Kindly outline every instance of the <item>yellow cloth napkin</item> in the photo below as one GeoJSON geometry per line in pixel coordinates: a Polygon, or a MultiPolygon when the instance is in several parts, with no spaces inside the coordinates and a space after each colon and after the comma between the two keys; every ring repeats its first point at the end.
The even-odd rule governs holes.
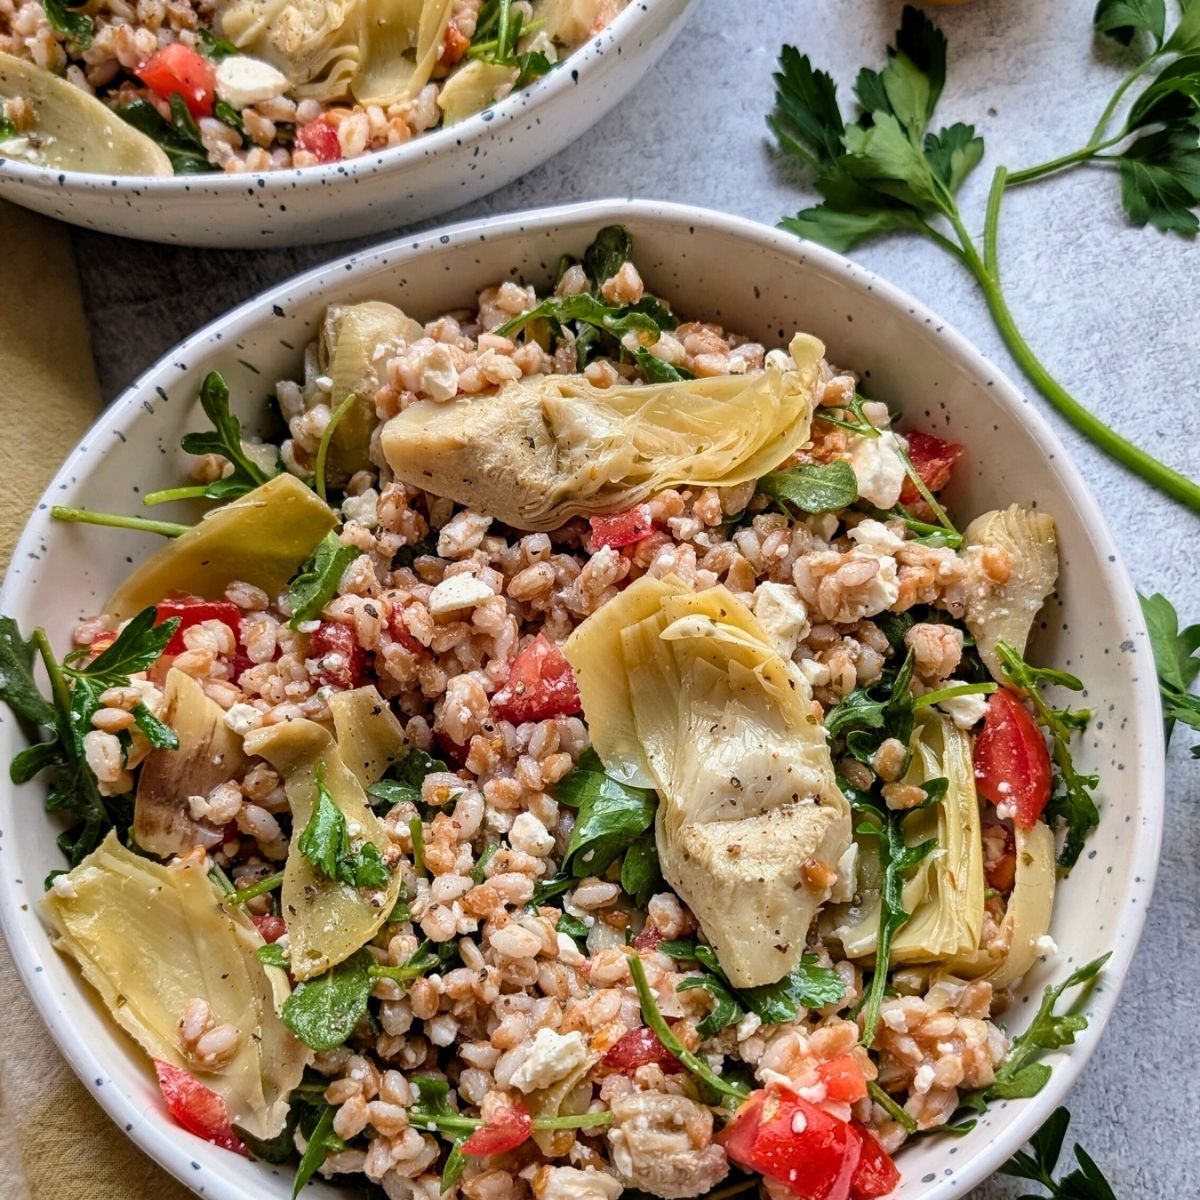
{"type": "MultiPolygon", "coordinates": [[[[0,571],[7,567],[15,540],[29,512],[57,467],[100,410],[100,399],[80,297],[79,285],[66,227],[0,201],[0,410],[4,415],[0,478],[0,571]]],[[[188,1200],[192,1195],[134,1147],[94,1102],[65,1063],[43,1027],[16,974],[6,946],[0,938],[0,1008],[4,1026],[0,1038],[0,1199],[8,1200],[188,1200]]]]}

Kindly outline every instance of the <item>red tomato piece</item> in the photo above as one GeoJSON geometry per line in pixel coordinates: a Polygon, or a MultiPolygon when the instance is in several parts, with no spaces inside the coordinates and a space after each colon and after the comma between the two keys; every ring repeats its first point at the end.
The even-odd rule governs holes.
{"type": "Polygon", "coordinates": [[[853,1056],[846,1054],[820,1063],[817,1068],[817,1074],[825,1086],[828,1098],[834,1101],[852,1104],[867,1096],[867,1088],[862,1072],[853,1056]]]}
{"type": "Polygon", "coordinates": [[[511,1105],[500,1110],[491,1121],[471,1134],[461,1147],[463,1153],[470,1156],[483,1157],[500,1154],[516,1148],[525,1142],[532,1134],[532,1118],[522,1105],[511,1105]]]}
{"type": "Polygon", "coordinates": [[[159,625],[176,616],[181,622],[164,650],[165,654],[174,655],[182,653],[186,648],[183,636],[184,630],[208,620],[217,620],[229,627],[240,645],[241,612],[234,603],[226,601],[208,601],[195,597],[177,597],[161,601],[156,607],[155,625],[159,625]]]}
{"type": "Polygon", "coordinates": [[[414,655],[421,653],[426,649],[410,632],[404,622],[404,608],[399,605],[394,605],[389,618],[389,631],[393,639],[414,655]]]}
{"type": "Polygon", "coordinates": [[[318,660],[317,676],[323,685],[341,691],[360,686],[365,680],[365,652],[358,643],[353,630],[349,626],[332,622],[322,622],[310,637],[309,657],[318,660]]]}
{"type": "Polygon", "coordinates": [[[654,527],[649,505],[641,504],[624,512],[615,514],[590,517],[592,548],[612,547],[616,548],[636,543],[650,534],[654,527]]]}
{"type": "MultiPolygon", "coordinates": [[[[962,445],[945,441],[937,436],[917,431],[903,434],[908,446],[909,457],[916,472],[930,492],[936,493],[948,484],[954,465],[965,450],[962,445]]],[[[921,499],[920,493],[911,479],[906,477],[900,496],[901,504],[913,504],[921,499]]]]}
{"type": "Polygon", "coordinates": [[[849,1200],[851,1184],[862,1154],[862,1142],[851,1126],[784,1088],[754,1091],[718,1138],[730,1159],[740,1166],[781,1183],[799,1200],[849,1200]]]}
{"type": "Polygon", "coordinates": [[[653,950],[662,942],[668,940],[655,926],[647,924],[640,933],[633,938],[631,943],[634,948],[640,950],[653,950]]]}
{"type": "Polygon", "coordinates": [[[286,933],[286,923],[282,917],[274,915],[265,915],[251,914],[251,920],[266,943],[274,943],[286,933]]]}
{"type": "Polygon", "coordinates": [[[462,33],[453,21],[446,28],[438,61],[441,66],[452,66],[463,58],[470,45],[471,39],[462,33]]]}
{"type": "Polygon", "coordinates": [[[465,764],[470,750],[470,746],[456,742],[442,731],[438,730],[434,732],[434,741],[443,758],[454,768],[462,768],[465,764]]]}
{"type": "Polygon", "coordinates": [[[657,1063],[665,1073],[675,1073],[683,1070],[683,1065],[661,1042],[653,1030],[646,1026],[641,1026],[626,1033],[605,1053],[603,1060],[606,1065],[624,1074],[632,1074],[635,1069],[647,1063],[657,1063]]]}
{"type": "Polygon", "coordinates": [[[1032,828],[1049,801],[1051,785],[1051,762],[1043,734],[1016,694],[1008,689],[1000,689],[990,695],[982,729],[976,739],[974,751],[974,773],[978,793],[991,803],[1015,806],[1015,821],[1024,828],[1032,828]]]}
{"type": "Polygon", "coordinates": [[[514,658],[506,683],[492,697],[492,709],[496,716],[517,724],[577,713],[582,709],[579,690],[570,664],[557,646],[541,633],[514,658]]]}
{"type": "Polygon", "coordinates": [[[337,162],[342,158],[341,146],[336,130],[320,118],[299,127],[296,133],[296,146],[310,153],[322,164],[337,162]]]}
{"type": "Polygon", "coordinates": [[[177,1123],[191,1133],[217,1146],[247,1156],[248,1150],[234,1132],[224,1100],[216,1093],[202,1084],[186,1071],[161,1060],[153,1059],[160,1089],[170,1113],[177,1123]]]}
{"type": "Polygon", "coordinates": [[[868,1200],[889,1195],[900,1182],[901,1175],[891,1158],[871,1132],[857,1123],[851,1123],[851,1129],[859,1138],[861,1145],[861,1155],[851,1183],[851,1200],[868,1200]]]}
{"type": "Polygon", "coordinates": [[[172,43],[159,50],[134,72],[138,78],[158,96],[165,100],[176,94],[180,94],[193,117],[211,116],[215,99],[216,70],[212,62],[193,50],[179,43],[172,43]]]}

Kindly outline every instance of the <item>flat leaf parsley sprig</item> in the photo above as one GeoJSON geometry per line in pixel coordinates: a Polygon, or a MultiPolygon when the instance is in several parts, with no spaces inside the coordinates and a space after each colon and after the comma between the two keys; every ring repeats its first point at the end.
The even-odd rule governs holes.
{"type": "MultiPolygon", "coordinates": [[[[947,43],[941,31],[914,7],[906,5],[895,43],[882,70],[861,69],[853,87],[860,110],[849,123],[842,116],[833,79],[792,46],[783,46],[776,75],[776,107],[768,122],[784,155],[808,168],[823,202],[781,222],[781,227],[845,253],[867,237],[904,229],[928,237],[963,265],[978,282],[1003,341],[1032,383],[1064,418],[1113,459],[1192,510],[1200,512],[1200,486],[1121,436],[1082,405],[1043,365],[1017,326],[1001,286],[997,233],[1005,187],[1100,155],[1108,141],[1011,177],[1003,165],[994,171],[981,244],[972,237],[958,207],[955,195],[984,155],[984,143],[971,124],[956,123],[935,132],[929,128],[946,79],[947,43]]],[[[1200,150],[1196,149],[1200,111],[1200,2],[1190,0],[1174,33],[1165,42],[1163,0],[1111,3],[1102,0],[1099,20],[1113,32],[1149,28],[1162,47],[1151,58],[1172,57],[1153,84],[1135,101],[1120,140],[1136,134],[1138,138],[1118,157],[1127,209],[1134,220],[1191,234],[1197,225],[1191,209],[1200,204],[1200,150]]],[[[1120,89],[1100,125],[1103,132],[1125,91],[1120,89]]]]}

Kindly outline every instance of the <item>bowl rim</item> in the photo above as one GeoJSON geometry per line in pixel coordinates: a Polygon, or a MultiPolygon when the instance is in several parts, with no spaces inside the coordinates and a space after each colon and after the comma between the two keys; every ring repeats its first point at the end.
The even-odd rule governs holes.
{"type": "MultiPolygon", "coordinates": [[[[61,466],[34,508],[13,553],[14,563],[36,548],[49,523],[48,500],[75,476],[84,477],[99,434],[136,415],[144,393],[173,379],[175,363],[199,358],[224,335],[258,324],[274,305],[284,306],[316,285],[457,245],[513,234],[533,236],[561,225],[584,221],[601,225],[636,220],[673,227],[701,227],[749,241],[798,263],[809,260],[857,292],[873,292],[908,321],[937,327],[945,353],[975,375],[993,380],[988,390],[1035,435],[1055,476],[1088,524],[1122,623],[1149,641],[1134,586],[1099,505],[1056,433],[1015,384],[960,332],[899,287],[829,249],[743,217],[674,202],[603,198],[464,221],[387,241],[331,261],[283,281],[214,319],[164,354],[102,412],[61,466]]],[[[1124,782],[1138,797],[1139,815],[1130,852],[1130,872],[1140,878],[1146,902],[1125,905],[1110,935],[1111,955],[1105,968],[1104,986],[1092,994],[1088,1031],[1057,1064],[1045,1088],[1000,1125],[989,1143],[921,1193],[925,1200],[950,1200],[989,1177],[1037,1131],[1074,1084],[1095,1050],[1113,1012],[1141,936],[1157,873],[1165,804],[1165,753],[1158,691],[1153,673],[1139,672],[1129,681],[1128,715],[1141,748],[1139,770],[1124,782]]],[[[145,1106],[112,1084],[103,1055],[74,1036],[71,1023],[39,963],[40,953],[18,916],[23,894],[8,874],[0,871],[0,926],[24,986],[65,1059],[99,1104],[134,1143],[181,1182],[219,1200],[251,1200],[248,1189],[218,1168],[198,1176],[200,1149],[145,1120],[145,1106]]],[[[0,588],[0,611],[7,611],[21,586],[10,570],[0,588]]]]}
{"type": "Polygon", "coordinates": [[[602,69],[604,54],[588,53],[604,43],[618,44],[654,19],[659,4],[676,3],[681,17],[696,0],[656,0],[654,7],[646,0],[631,0],[607,26],[573,49],[560,64],[584,54],[574,69],[558,67],[487,108],[450,127],[443,126],[417,135],[404,144],[332,163],[257,172],[227,173],[219,170],[188,175],[113,175],[58,169],[0,156],[0,179],[6,176],[29,185],[68,191],[102,191],[111,197],[152,191],[161,195],[234,195],[250,186],[260,193],[310,191],[371,170],[393,172],[415,169],[421,161],[436,159],[441,152],[464,151],[504,129],[531,111],[536,111],[576,89],[586,77],[602,69]]]}

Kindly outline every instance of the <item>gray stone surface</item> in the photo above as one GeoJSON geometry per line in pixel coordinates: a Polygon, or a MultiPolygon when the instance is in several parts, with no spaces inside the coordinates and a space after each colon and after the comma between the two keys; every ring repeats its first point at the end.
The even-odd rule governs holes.
{"type": "MultiPolygon", "coordinates": [[[[772,223],[808,200],[804,188],[772,161],[762,120],[771,98],[770,73],[781,41],[795,41],[847,86],[860,64],[877,64],[896,24],[900,6],[875,0],[700,0],[691,23],[668,57],[623,108],[564,154],[507,188],[448,220],[616,193],[696,203],[772,223]]],[[[1200,251],[1195,244],[1128,227],[1120,214],[1117,178],[1102,169],[1089,169],[1012,194],[1006,204],[1002,253],[1008,293],[1026,335],[1067,386],[1099,415],[1182,470],[1200,475],[1200,251]]],[[[1144,939],[1106,1037],[1071,1098],[1074,1133],[1106,1169],[1121,1199],[1200,1196],[1193,1129],[1200,1093],[1195,1039],[1188,1016],[1200,991],[1200,765],[1187,758],[1181,736],[1169,760],[1166,832],[1158,886],[1144,939]]],[[[973,121],[987,138],[989,156],[962,198],[969,225],[978,229],[991,165],[1040,162],[1083,143],[1120,74],[1119,55],[1090,41],[1091,0],[994,0],[940,13],[951,42],[951,74],[940,117],[973,121]]],[[[348,244],[255,254],[167,249],[79,232],[76,238],[104,392],[110,397],[183,335],[272,282],[343,253],[348,244]]],[[[1051,413],[1050,418],[1101,497],[1138,587],[1166,592],[1192,620],[1200,619],[1200,589],[1196,584],[1197,519],[1122,471],[1051,413]]],[[[973,283],[955,263],[924,241],[900,235],[869,244],[856,256],[936,309],[1015,374],[973,283]]],[[[1021,1187],[999,1179],[973,1193],[978,1200],[1017,1196],[1021,1187]]]]}

